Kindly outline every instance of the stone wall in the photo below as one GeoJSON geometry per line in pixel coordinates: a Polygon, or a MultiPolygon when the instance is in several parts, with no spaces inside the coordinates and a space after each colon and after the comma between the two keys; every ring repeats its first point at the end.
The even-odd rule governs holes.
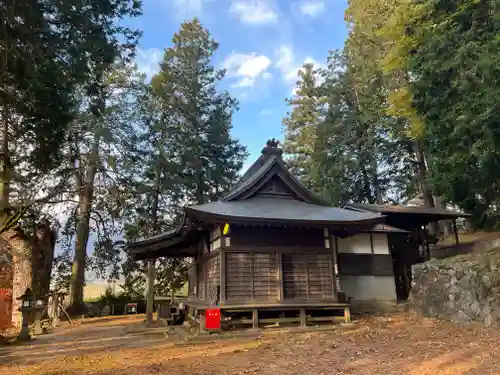
{"type": "Polygon", "coordinates": [[[460,323],[468,323],[475,322],[484,324],[485,326],[500,325],[500,248],[485,253],[462,255],[450,258],[438,260],[432,260],[426,263],[418,264],[413,267],[413,284],[410,296],[410,303],[412,308],[425,316],[449,320],[460,323]]]}

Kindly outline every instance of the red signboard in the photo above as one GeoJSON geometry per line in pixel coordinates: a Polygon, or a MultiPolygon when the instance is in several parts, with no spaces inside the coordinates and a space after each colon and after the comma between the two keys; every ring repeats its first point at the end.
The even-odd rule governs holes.
{"type": "Polygon", "coordinates": [[[221,325],[220,318],[220,309],[216,308],[211,308],[213,309],[207,309],[205,312],[205,328],[208,330],[220,329],[221,325]]]}
{"type": "Polygon", "coordinates": [[[4,301],[11,300],[12,296],[12,291],[8,289],[0,289],[0,301],[4,301]]]}
{"type": "Polygon", "coordinates": [[[12,311],[12,292],[10,289],[6,289],[2,288],[0,291],[0,330],[9,328],[11,327],[12,311]]]}

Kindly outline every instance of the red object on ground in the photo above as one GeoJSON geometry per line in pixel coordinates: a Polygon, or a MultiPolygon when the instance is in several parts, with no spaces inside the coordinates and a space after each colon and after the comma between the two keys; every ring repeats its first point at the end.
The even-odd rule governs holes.
{"type": "Polygon", "coordinates": [[[0,289],[0,330],[7,329],[11,327],[12,319],[12,291],[9,289],[0,289]]]}
{"type": "Polygon", "coordinates": [[[216,329],[220,329],[221,325],[220,318],[220,309],[218,308],[213,308],[211,309],[207,309],[205,312],[205,327],[207,330],[216,329]]]}

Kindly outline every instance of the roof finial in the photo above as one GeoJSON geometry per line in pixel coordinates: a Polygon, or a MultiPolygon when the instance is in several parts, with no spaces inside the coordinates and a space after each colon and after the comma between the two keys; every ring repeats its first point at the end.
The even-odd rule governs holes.
{"type": "Polygon", "coordinates": [[[280,158],[283,152],[283,150],[282,149],[278,147],[280,142],[274,138],[270,139],[266,142],[266,147],[262,150],[262,154],[267,155],[274,155],[280,158]]]}
{"type": "Polygon", "coordinates": [[[274,138],[271,138],[273,139],[269,139],[266,143],[266,146],[272,148],[278,148],[279,142],[279,141],[274,138]]]}

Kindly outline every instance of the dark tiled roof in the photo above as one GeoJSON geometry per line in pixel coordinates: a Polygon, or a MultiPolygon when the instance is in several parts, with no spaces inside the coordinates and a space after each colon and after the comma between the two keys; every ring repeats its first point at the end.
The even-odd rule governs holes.
{"type": "Polygon", "coordinates": [[[389,233],[409,233],[409,231],[384,224],[378,223],[370,230],[370,232],[389,233]]]}
{"type": "Polygon", "coordinates": [[[127,248],[132,248],[160,241],[169,239],[173,237],[178,234],[180,234],[182,227],[181,227],[174,229],[155,235],[145,238],[137,240],[136,242],[132,242],[127,245],[127,248]]]}
{"type": "Polygon", "coordinates": [[[443,209],[438,208],[434,208],[422,206],[412,206],[390,205],[366,204],[357,204],[350,204],[345,206],[345,208],[349,208],[360,209],[374,212],[378,212],[384,214],[397,213],[404,214],[425,215],[455,218],[460,217],[468,217],[471,215],[456,211],[451,211],[443,209]]]}
{"type": "MultiPolygon", "coordinates": [[[[230,200],[246,190],[262,177],[267,172],[273,167],[276,162],[276,156],[269,156],[267,159],[260,163],[259,162],[260,167],[255,169],[250,173],[244,175],[241,182],[228,194],[222,199],[223,201],[230,200]]],[[[249,173],[252,168],[257,166],[256,162],[249,169],[249,173]]]]}
{"type": "Polygon", "coordinates": [[[250,167],[253,171],[250,173],[245,174],[240,184],[221,200],[224,201],[228,201],[237,200],[254,186],[259,183],[264,179],[270,177],[269,172],[275,167],[273,174],[279,174],[282,176],[285,183],[292,191],[296,191],[302,197],[301,199],[314,204],[318,204],[328,206],[328,204],[324,202],[305,187],[287,168],[280,156],[274,155],[265,155],[265,157],[250,167]]]}
{"type": "Polygon", "coordinates": [[[354,223],[374,220],[372,221],[382,220],[383,217],[379,214],[361,212],[299,201],[290,199],[270,198],[258,197],[240,201],[220,201],[189,207],[185,209],[196,216],[196,213],[207,214],[221,218],[234,219],[250,219],[268,221],[326,223],[354,223]]]}

